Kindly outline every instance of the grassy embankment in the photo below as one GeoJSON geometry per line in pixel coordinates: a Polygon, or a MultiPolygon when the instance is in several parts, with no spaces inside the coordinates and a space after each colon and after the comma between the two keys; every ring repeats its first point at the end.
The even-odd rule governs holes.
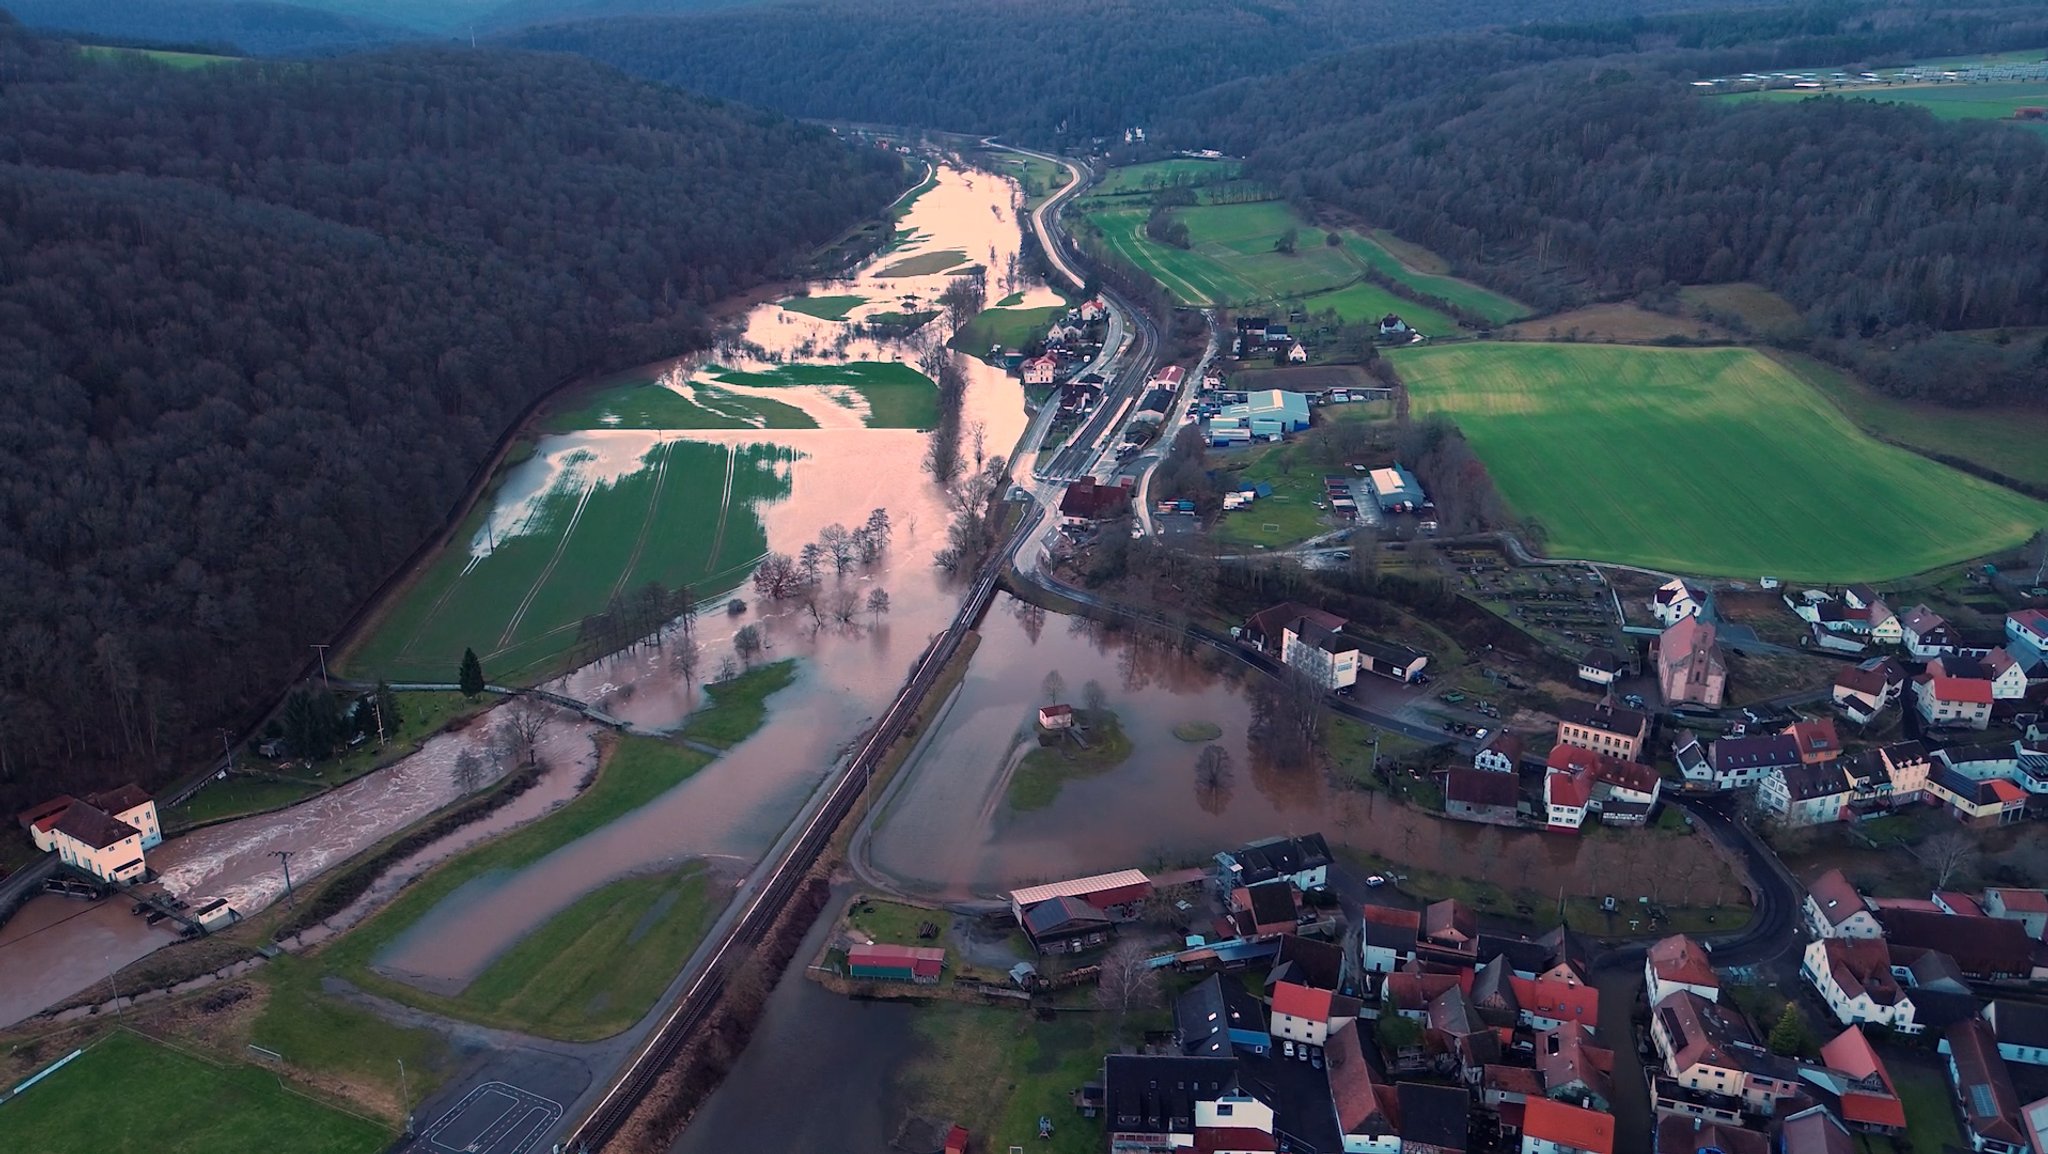
{"type": "MultiPolygon", "coordinates": [[[[701,872],[691,868],[619,882],[599,889],[544,924],[489,966],[460,996],[431,995],[373,971],[371,964],[381,951],[465,883],[482,876],[519,869],[647,804],[704,768],[710,757],[661,739],[627,736],[619,741],[592,787],[548,817],[457,856],[405,889],[397,899],[320,956],[328,971],[395,1000],[484,1024],[570,1039],[589,1039],[614,1034],[646,1011],[713,916],[701,872]],[[567,942],[589,946],[558,955],[567,942]]],[[[767,697],[794,679],[793,661],[757,667],[733,681],[708,688],[713,704],[693,717],[683,732],[695,740],[728,746],[742,740],[765,719],[767,697]]]]}
{"type": "Polygon", "coordinates": [[[1489,344],[1397,350],[1389,355],[1409,385],[1415,414],[1442,411],[1457,420],[1515,512],[1543,523],[1552,555],[1621,562],[1691,573],[1817,581],[1890,580],[1988,553],[2022,542],[2048,519],[2048,506],[1868,437],[1822,395],[1776,362],[1750,349],[1671,350],[1589,345],[1489,344]]]}
{"type": "Polygon", "coordinates": [[[1026,753],[1011,776],[1006,792],[1007,803],[1016,811],[1039,810],[1051,805],[1065,782],[1106,772],[1128,759],[1133,748],[1114,711],[1075,708],[1076,728],[1081,730],[1087,746],[1066,738],[1052,746],[1040,745],[1026,753]]]}
{"type": "Polygon", "coordinates": [[[206,1151],[210,1154],[261,1154],[287,1150],[299,1154],[372,1154],[383,1149],[393,1136],[388,1128],[321,1103],[285,1087],[271,1072],[248,1065],[218,1065],[126,1031],[116,1031],[90,1047],[83,1055],[0,1109],[0,1128],[12,1137],[4,1143],[9,1149],[44,1154],[150,1154],[170,1150],[206,1151]]]}
{"type": "Polygon", "coordinates": [[[781,309],[824,320],[845,321],[853,310],[868,302],[866,297],[855,295],[829,295],[825,296],[800,296],[788,298],[779,302],[781,309]]]}
{"type": "Polygon", "coordinates": [[[930,275],[956,270],[968,263],[966,255],[961,249],[947,249],[909,256],[889,264],[874,275],[880,278],[897,278],[930,275]]]}

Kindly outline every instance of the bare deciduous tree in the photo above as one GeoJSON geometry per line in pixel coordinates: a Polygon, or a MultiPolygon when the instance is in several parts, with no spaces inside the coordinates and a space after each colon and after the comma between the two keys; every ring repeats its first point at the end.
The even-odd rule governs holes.
{"type": "Polygon", "coordinates": [[[762,652],[764,645],[758,626],[750,624],[741,628],[734,636],[733,646],[735,653],[744,664],[751,664],[752,660],[762,652]]]}
{"type": "Polygon", "coordinates": [[[1050,704],[1056,704],[1064,693],[1066,687],[1063,676],[1056,670],[1051,670],[1045,676],[1041,684],[1041,689],[1050,704]]]}
{"type": "Polygon", "coordinates": [[[1090,679],[1084,682],[1082,689],[1082,697],[1085,707],[1092,711],[1101,711],[1106,708],[1107,700],[1106,692],[1100,682],[1094,679],[1090,679]]]}
{"type": "Polygon", "coordinates": [[[837,624],[851,624],[859,613],[861,605],[860,598],[854,590],[841,588],[832,591],[827,598],[827,607],[831,619],[837,624]]]}
{"type": "Polygon", "coordinates": [[[1096,996],[1098,1006],[1122,1016],[1134,1009],[1146,1008],[1157,1004],[1161,991],[1158,972],[1150,965],[1147,951],[1136,940],[1121,940],[1107,952],[1101,961],[1096,996]]]}
{"type": "Polygon", "coordinates": [[[539,741],[550,719],[551,709],[530,697],[522,695],[502,710],[498,726],[503,733],[515,766],[524,767],[537,764],[539,759],[539,741]]]}
{"type": "Polygon", "coordinates": [[[871,624],[878,625],[881,617],[890,611],[890,597],[887,591],[880,587],[875,587],[868,593],[865,604],[866,609],[871,619],[871,624]]]}
{"type": "Polygon", "coordinates": [[[472,748],[466,747],[457,754],[453,769],[453,781],[459,792],[465,794],[474,792],[482,787],[486,782],[488,774],[487,764],[484,757],[472,748]]]}
{"type": "Polygon", "coordinates": [[[701,650],[694,637],[686,634],[673,647],[670,654],[670,665],[675,674],[685,682],[693,681],[701,658],[701,650]]]}
{"type": "Polygon", "coordinates": [[[1954,878],[1972,865],[1980,854],[1976,839],[1965,830],[1955,829],[1938,834],[1923,841],[1916,852],[1934,879],[1934,889],[1946,889],[1954,878]]]}

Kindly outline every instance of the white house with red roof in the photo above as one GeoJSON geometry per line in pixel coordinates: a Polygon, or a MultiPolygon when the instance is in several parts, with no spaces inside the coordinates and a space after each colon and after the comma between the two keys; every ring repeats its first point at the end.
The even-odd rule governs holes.
{"type": "Polygon", "coordinates": [[[2027,668],[2006,647],[1994,649],[1983,659],[1983,664],[1990,677],[1993,700],[2021,700],[2026,696],[2028,685],[2027,668]]]}
{"type": "Polygon", "coordinates": [[[1807,926],[1816,937],[1882,938],[1883,928],[1861,894],[1839,869],[1830,869],[1811,882],[1802,909],[1807,926]]]}
{"type": "Polygon", "coordinates": [[[1940,662],[1936,661],[1914,680],[1915,705],[1923,721],[1930,725],[1957,726],[1982,730],[1988,726],[1993,698],[1992,683],[1985,679],[1948,676],[1942,671],[1940,662]]]}
{"type": "Polygon", "coordinates": [[[1924,660],[1936,657],[1952,648],[1954,644],[1953,630],[1947,621],[1923,603],[1909,609],[1900,618],[1902,642],[1912,656],[1924,660]]]}
{"type": "Polygon", "coordinates": [[[1551,753],[1545,778],[1544,795],[1547,828],[1554,831],[1576,833],[1582,828],[1592,797],[1595,783],[1590,764],[1595,754],[1567,746],[1555,746],[1551,753]]]}
{"type": "Polygon", "coordinates": [[[1050,355],[1042,355],[1025,361],[1021,369],[1023,382],[1027,385],[1050,385],[1054,382],[1059,366],[1058,360],[1050,355]]]}
{"type": "Polygon", "coordinates": [[[1318,1047],[1324,1047],[1333,1028],[1332,1015],[1334,996],[1332,992],[1290,982],[1283,981],[1275,984],[1273,991],[1270,1034],[1275,1037],[1318,1047]]]}
{"type": "Polygon", "coordinates": [[[1542,1098],[1531,1098],[1526,1102],[1522,1132],[1521,1154],[1613,1154],[1615,1147],[1615,1122],[1611,1114],[1542,1098]]]}
{"type": "Polygon", "coordinates": [[[1907,1121],[1905,1109],[1886,1067],[1860,1028],[1852,1026],[1820,1048],[1821,1065],[1840,1078],[1829,1087],[1838,1095],[1842,1119],[1850,1128],[1869,1132],[1898,1133],[1906,1129],[1907,1121]]]}
{"type": "Polygon", "coordinates": [[[1686,935],[1673,935],[1653,944],[1646,955],[1645,968],[1647,1003],[1652,1007],[1677,990],[1689,990],[1710,1001],[1718,1002],[1720,983],[1705,946],[1686,935]]]}
{"type": "Polygon", "coordinates": [[[1919,1034],[1925,1027],[1916,1020],[1917,1010],[1908,990],[1895,979],[1889,946],[1883,939],[1821,938],[1808,943],[1803,953],[1801,973],[1843,1025],[1879,1025],[1905,1035],[1919,1034]]]}
{"type": "Polygon", "coordinates": [[[2007,887],[1990,887],[1985,889],[1982,905],[1983,912],[1989,916],[2023,922],[2029,937],[2039,940],[2048,932],[2048,893],[2042,890],[2007,887]]]}
{"type": "Polygon", "coordinates": [[[1570,977],[1549,977],[1530,979],[1514,976],[1509,979],[1519,1010],[1519,1023],[1539,1031],[1556,1029],[1567,1023],[1577,1023],[1591,1029],[1597,1029],[1599,1020],[1599,988],[1570,977]]]}

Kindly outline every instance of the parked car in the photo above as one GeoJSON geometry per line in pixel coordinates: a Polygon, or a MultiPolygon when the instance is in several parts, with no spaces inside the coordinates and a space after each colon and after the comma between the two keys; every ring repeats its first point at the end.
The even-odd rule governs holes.
{"type": "Polygon", "coordinates": [[[1369,888],[1378,888],[1387,884],[1388,879],[1381,875],[1376,874],[1368,876],[1365,880],[1365,885],[1369,888]]]}
{"type": "Polygon", "coordinates": [[[1483,727],[1478,729],[1473,733],[1473,737],[1478,740],[1485,740],[1489,735],[1491,730],[1483,727]]]}
{"type": "Polygon", "coordinates": [[[1296,1057],[1296,1044],[1291,1040],[1286,1040],[1283,1044],[1283,1048],[1284,1056],[1290,1059],[1296,1057]]]}
{"type": "Polygon", "coordinates": [[[1636,709],[1640,709],[1644,708],[1646,703],[1644,698],[1639,694],[1631,693],[1624,696],[1624,704],[1630,708],[1636,709]]]}

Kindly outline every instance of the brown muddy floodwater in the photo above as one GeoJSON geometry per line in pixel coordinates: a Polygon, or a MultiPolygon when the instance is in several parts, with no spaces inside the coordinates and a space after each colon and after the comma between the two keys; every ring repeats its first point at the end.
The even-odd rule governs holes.
{"type": "Polygon", "coordinates": [[[1322,768],[1274,766],[1251,756],[1245,739],[1251,711],[1240,680],[1149,639],[1105,631],[1094,621],[1041,612],[1000,595],[981,626],[982,639],[963,684],[887,799],[868,845],[868,864],[909,890],[945,901],[993,897],[1020,885],[1117,869],[1196,863],[1242,842],[1271,835],[1314,832],[1410,869],[1481,878],[1514,890],[1545,894],[1640,896],[1646,889],[1665,902],[1739,901],[1740,888],[1705,838],[1670,835],[1565,836],[1534,831],[1506,831],[1438,818],[1374,792],[1330,788],[1322,768]],[[1019,813],[1004,799],[1009,770],[1030,744],[1048,672],[1064,681],[1064,701],[1081,702],[1086,681],[1097,681],[1135,748],[1126,763],[1097,776],[1068,780],[1049,807],[1019,813]],[[1220,788],[1206,787],[1194,770],[1203,744],[1178,740],[1171,729],[1186,721],[1211,721],[1224,731],[1215,742],[1230,754],[1230,779],[1220,788]]]}
{"type": "MultiPolygon", "coordinates": [[[[626,874],[698,857],[718,860],[736,874],[750,869],[815,794],[851,741],[887,705],[930,640],[956,613],[964,581],[934,568],[930,558],[944,545],[948,516],[943,492],[921,469],[928,436],[916,431],[857,427],[842,421],[821,429],[598,431],[599,436],[634,440],[634,452],[668,439],[793,449],[788,497],[756,506],[771,550],[794,554],[829,524],[859,525],[873,508],[887,508],[894,532],[881,562],[824,578],[828,587],[841,582],[864,600],[872,587],[887,590],[892,608],[877,621],[863,612],[855,624],[818,628],[800,608],[753,602],[742,615],[727,615],[715,603],[697,622],[701,683],[728,654],[737,629],[758,624],[768,641],[762,660],[798,658],[796,682],[771,699],[768,725],[688,781],[635,812],[519,871],[478,878],[455,892],[375,960],[379,970],[434,990],[459,990],[506,948],[586,892],[626,874]]],[[[1050,291],[1016,284],[1007,275],[1020,244],[1014,183],[941,166],[938,185],[921,197],[901,223],[921,238],[842,281],[815,283],[814,295],[857,294],[870,298],[851,318],[933,302],[952,276],[880,277],[874,274],[909,255],[957,249],[982,266],[990,303],[1019,290],[1027,306],[1054,302],[1050,291]]],[[[779,363],[916,360],[914,344],[848,338],[846,324],[807,317],[769,303],[749,310],[743,332],[692,363],[751,369],[779,363]]],[[[697,705],[697,690],[674,671],[662,650],[651,650],[589,665],[552,684],[563,693],[591,700],[644,731],[671,730],[697,705]]],[[[961,357],[968,382],[962,426],[982,426],[987,454],[1007,454],[1027,424],[1020,383],[998,369],[961,357]]],[[[823,418],[831,407],[809,404],[797,388],[770,393],[823,418]]],[[[535,456],[544,460],[557,448],[544,439],[535,456]]],[[[943,338],[943,317],[925,340],[943,338]]],[[[969,468],[975,463],[971,444],[962,444],[969,468]]]]}

